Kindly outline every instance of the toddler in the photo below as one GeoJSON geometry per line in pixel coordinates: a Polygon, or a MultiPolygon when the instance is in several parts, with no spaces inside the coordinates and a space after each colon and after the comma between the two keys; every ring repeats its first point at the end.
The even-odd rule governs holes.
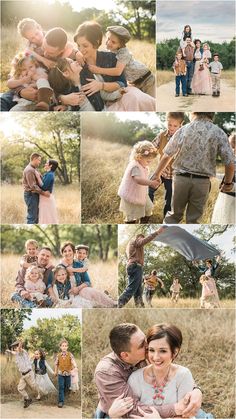
{"type": "Polygon", "coordinates": [[[213,308],[220,308],[219,297],[214,278],[205,274],[202,274],[199,280],[202,286],[202,294],[200,300],[200,308],[208,309],[213,308]]]}
{"type": "Polygon", "coordinates": [[[71,385],[71,373],[73,369],[77,367],[74,357],[72,353],[68,351],[68,342],[66,339],[62,339],[60,343],[60,351],[56,357],[55,366],[55,376],[58,376],[58,387],[59,391],[58,398],[58,407],[61,408],[64,406],[65,393],[69,392],[71,385]]]}
{"type": "Polygon", "coordinates": [[[148,167],[157,155],[157,150],[151,142],[147,141],[140,141],[134,145],[130,156],[130,160],[126,169],[119,187],[118,194],[121,198],[120,209],[125,215],[125,223],[132,224],[138,220],[145,221],[145,217],[151,217],[153,205],[148,195],[148,185],[155,189],[159,185],[159,181],[152,180],[148,179],[149,172],[148,167]]]}
{"type": "Polygon", "coordinates": [[[218,53],[214,53],[213,56],[213,61],[209,64],[210,72],[211,70],[212,88],[212,95],[213,97],[217,97],[220,96],[220,82],[221,72],[223,68],[223,66],[221,62],[219,60],[219,55],[218,53]]]}
{"type": "MultiPolygon", "coordinates": [[[[167,112],[167,129],[159,134],[152,142],[155,147],[156,147],[161,159],[164,153],[164,149],[166,145],[167,145],[171,138],[179,128],[183,125],[184,119],[184,112],[167,112]]],[[[164,186],[165,190],[165,203],[163,213],[164,211],[164,218],[168,211],[171,211],[172,189],[172,180],[173,172],[172,167],[173,159],[162,172],[161,176],[161,180],[164,186]]],[[[149,196],[152,202],[154,201],[154,194],[157,189],[149,187],[149,196]]],[[[153,176],[151,179],[155,178],[153,176]]]]}
{"type": "Polygon", "coordinates": [[[8,88],[16,91],[16,93],[13,100],[19,103],[13,107],[10,111],[21,111],[28,110],[45,111],[49,111],[49,104],[52,98],[53,91],[51,89],[47,79],[48,77],[45,69],[41,67],[37,60],[33,56],[30,52],[19,53],[19,54],[15,56],[12,62],[12,69],[10,74],[10,78],[7,83],[8,88]],[[33,102],[20,97],[17,93],[18,88],[23,87],[27,87],[31,86],[38,90],[38,99],[36,104],[33,102]]]}
{"type": "Polygon", "coordinates": [[[202,57],[204,62],[208,64],[210,59],[211,59],[212,55],[210,50],[210,46],[206,43],[204,43],[203,46],[203,52],[202,57]]]}
{"type": "Polygon", "coordinates": [[[161,279],[157,277],[157,271],[155,270],[153,270],[150,275],[146,275],[144,278],[144,293],[146,300],[147,304],[151,307],[152,307],[152,299],[156,289],[158,282],[161,286],[161,288],[164,288],[164,284],[162,280],[161,279]]]}
{"type": "Polygon", "coordinates": [[[180,83],[182,87],[182,92],[183,96],[187,96],[187,77],[186,79],[187,70],[186,63],[183,57],[182,51],[178,51],[176,54],[176,58],[173,64],[173,66],[175,77],[175,87],[176,85],[175,92],[176,92],[175,96],[179,98],[180,92],[180,83]]]}
{"type": "Polygon", "coordinates": [[[46,289],[46,285],[43,281],[43,275],[40,269],[36,266],[31,266],[27,268],[25,276],[25,282],[24,284],[25,290],[29,292],[31,301],[35,301],[39,306],[43,304],[44,300],[48,299],[46,294],[44,294],[44,293],[46,289]]]}
{"type": "Polygon", "coordinates": [[[155,97],[155,76],[151,72],[146,65],[138,61],[134,60],[133,56],[126,46],[126,44],[131,38],[129,31],[125,28],[121,26],[111,26],[107,28],[106,38],[106,43],[107,49],[116,54],[117,62],[116,67],[112,68],[103,68],[92,65],[88,65],[91,71],[96,74],[100,74],[113,76],[117,76],[121,75],[123,71],[127,80],[133,85],[141,90],[145,93],[151,95],[149,96],[155,97]]]}
{"type": "Polygon", "coordinates": [[[180,290],[182,289],[181,283],[180,285],[178,278],[174,278],[173,281],[172,286],[171,284],[170,290],[172,294],[171,297],[171,301],[173,301],[177,303],[178,302],[180,290]]]}
{"type": "Polygon", "coordinates": [[[25,246],[26,254],[24,254],[21,258],[20,263],[20,267],[26,269],[33,265],[37,265],[38,244],[36,240],[30,239],[25,242],[25,246]]]}

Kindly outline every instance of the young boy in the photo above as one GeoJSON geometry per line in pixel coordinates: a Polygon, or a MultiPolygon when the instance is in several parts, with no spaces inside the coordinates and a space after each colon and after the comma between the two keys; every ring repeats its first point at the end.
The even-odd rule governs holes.
{"type": "Polygon", "coordinates": [[[58,408],[62,408],[64,404],[65,395],[69,390],[71,386],[71,371],[77,367],[74,357],[71,352],[68,352],[68,342],[66,339],[62,339],[60,343],[60,351],[56,358],[55,365],[55,376],[58,376],[58,387],[59,391],[58,398],[58,408]]]}
{"type": "Polygon", "coordinates": [[[157,271],[155,270],[153,270],[150,275],[146,275],[144,278],[144,293],[146,300],[147,304],[151,307],[152,307],[152,299],[156,289],[158,282],[161,286],[161,288],[164,288],[164,284],[162,280],[161,279],[157,277],[157,271]]]}
{"type": "Polygon", "coordinates": [[[17,388],[19,392],[24,398],[24,408],[26,408],[32,403],[32,399],[29,396],[25,389],[27,385],[38,394],[37,395],[36,399],[39,400],[41,399],[40,392],[38,385],[36,384],[34,372],[33,373],[31,360],[27,351],[23,349],[23,344],[22,340],[18,340],[11,345],[11,350],[7,350],[6,352],[9,352],[15,356],[15,361],[19,371],[21,373],[21,377],[17,388]]]}
{"type": "MultiPolygon", "coordinates": [[[[153,141],[153,143],[158,150],[161,159],[163,155],[163,150],[171,138],[179,128],[183,125],[184,119],[184,112],[168,112],[167,115],[167,130],[159,134],[153,141]]],[[[166,191],[165,195],[164,216],[165,218],[166,213],[171,210],[172,188],[172,164],[173,160],[172,159],[161,175],[161,180],[164,185],[165,191],[166,191]]],[[[149,187],[149,196],[153,203],[154,197],[155,191],[159,188],[155,189],[149,187]]]]}
{"type": "Polygon", "coordinates": [[[209,65],[210,71],[211,69],[212,88],[212,95],[213,97],[217,97],[220,96],[220,82],[221,72],[223,68],[223,66],[221,62],[219,60],[219,55],[218,53],[214,53],[213,56],[213,61],[209,65]]]}
{"type": "Polygon", "coordinates": [[[76,255],[76,259],[81,262],[83,263],[83,267],[88,269],[89,263],[88,255],[89,251],[89,246],[81,244],[75,247],[76,255]]]}
{"type": "Polygon", "coordinates": [[[121,26],[111,26],[107,28],[106,39],[106,45],[108,50],[116,54],[117,62],[116,67],[112,68],[103,68],[95,66],[89,65],[89,68],[93,73],[114,76],[120,76],[124,70],[126,79],[133,85],[145,93],[151,95],[149,96],[155,97],[155,77],[146,65],[138,61],[134,60],[131,53],[126,46],[126,44],[131,38],[129,31],[125,28],[121,26]]]}
{"type": "Polygon", "coordinates": [[[175,77],[175,82],[176,86],[175,91],[176,95],[174,96],[179,97],[180,93],[180,83],[182,87],[182,92],[183,96],[187,97],[187,80],[186,76],[187,72],[186,62],[183,58],[181,50],[176,53],[176,58],[173,64],[173,66],[175,77]]]}
{"type": "Polygon", "coordinates": [[[37,265],[38,256],[37,258],[38,252],[38,243],[36,240],[30,239],[25,242],[25,246],[26,254],[25,254],[21,257],[20,264],[21,269],[22,267],[26,269],[33,265],[37,265]]]}

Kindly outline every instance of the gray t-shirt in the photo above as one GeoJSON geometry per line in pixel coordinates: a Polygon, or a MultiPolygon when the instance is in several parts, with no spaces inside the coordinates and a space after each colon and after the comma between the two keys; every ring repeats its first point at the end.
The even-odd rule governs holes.
{"type": "Polygon", "coordinates": [[[220,64],[222,63],[218,61],[216,62],[217,61],[212,61],[209,65],[210,70],[211,68],[211,73],[214,73],[219,74],[223,68],[222,64],[220,64]]]}
{"type": "Polygon", "coordinates": [[[144,368],[138,370],[132,373],[129,378],[128,382],[134,394],[136,395],[140,402],[146,405],[159,405],[172,403],[176,403],[186,395],[186,393],[193,390],[194,382],[192,375],[189,369],[179,365],[175,365],[178,367],[175,375],[166,385],[163,392],[164,399],[153,399],[154,394],[154,389],[152,385],[148,383],[144,380],[144,368]]]}

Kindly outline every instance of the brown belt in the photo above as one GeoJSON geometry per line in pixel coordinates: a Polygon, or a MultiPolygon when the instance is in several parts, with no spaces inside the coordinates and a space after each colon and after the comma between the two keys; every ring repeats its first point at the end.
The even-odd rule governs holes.
{"type": "Polygon", "coordinates": [[[149,77],[150,74],[151,76],[151,71],[148,71],[148,72],[138,79],[133,82],[133,84],[138,84],[142,82],[148,77],[149,77]]]}

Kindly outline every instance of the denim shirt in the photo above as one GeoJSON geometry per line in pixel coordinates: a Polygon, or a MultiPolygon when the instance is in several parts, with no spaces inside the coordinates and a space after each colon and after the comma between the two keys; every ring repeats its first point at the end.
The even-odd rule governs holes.
{"type": "MultiPolygon", "coordinates": [[[[105,68],[111,68],[116,67],[117,61],[116,55],[114,53],[106,51],[97,51],[96,64],[97,66],[105,68]]],[[[120,86],[121,87],[125,87],[127,86],[127,82],[123,71],[120,76],[116,76],[102,75],[103,78],[105,82],[117,82],[120,86]]]]}
{"type": "Polygon", "coordinates": [[[63,283],[56,281],[55,284],[56,285],[59,297],[59,299],[65,300],[69,300],[70,298],[69,292],[71,288],[71,285],[69,280],[66,280],[65,283],[63,283]]]}
{"type": "Polygon", "coordinates": [[[54,183],[54,179],[55,177],[54,172],[50,171],[44,174],[42,179],[43,183],[41,187],[41,189],[45,191],[50,191],[48,192],[52,193],[54,183]]]}

